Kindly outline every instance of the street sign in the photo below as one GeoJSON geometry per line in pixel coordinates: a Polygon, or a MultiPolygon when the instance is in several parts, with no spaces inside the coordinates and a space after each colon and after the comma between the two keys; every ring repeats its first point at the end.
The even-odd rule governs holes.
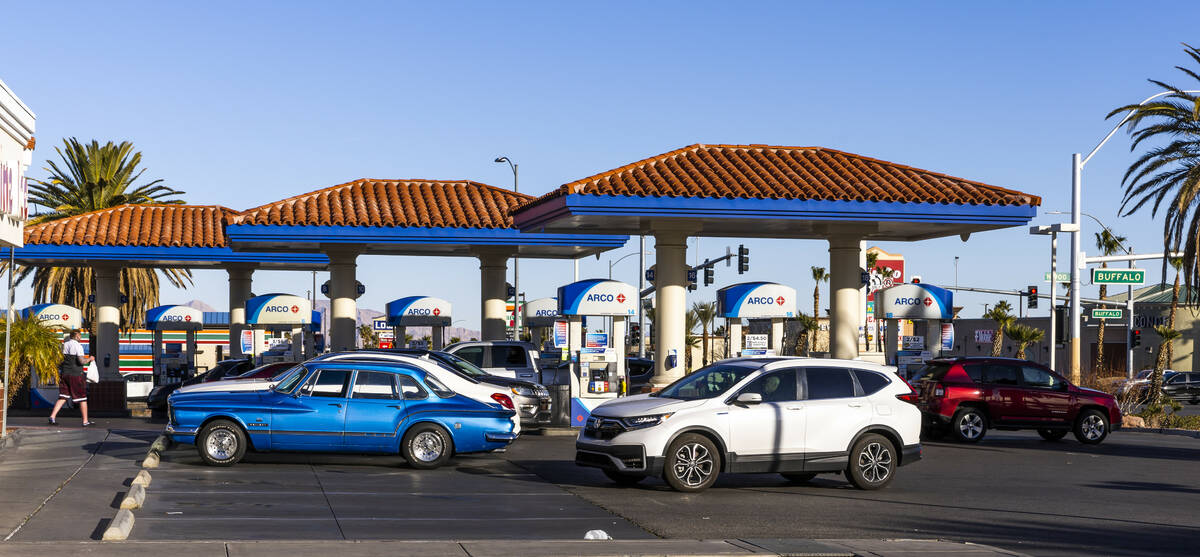
{"type": "Polygon", "coordinates": [[[1091,317],[1095,319],[1121,319],[1123,316],[1123,309],[1091,309],[1091,317]]]}
{"type": "Polygon", "coordinates": [[[1117,284],[1140,285],[1145,283],[1145,270],[1141,269],[1116,269],[1094,268],[1092,271],[1092,284],[1117,284]]]}
{"type": "Polygon", "coordinates": [[[645,269],[645,280],[652,283],[655,282],[655,269],[645,269]]]}
{"type": "Polygon", "coordinates": [[[687,281],[690,283],[695,283],[697,279],[697,271],[694,269],[687,269],[687,281]]]}
{"type": "MultiPolygon", "coordinates": [[[[1070,272],[1058,272],[1054,275],[1056,280],[1053,282],[1058,282],[1062,283],[1066,282],[1070,282],[1070,272]]],[[[1051,282],[1050,277],[1050,272],[1045,272],[1043,275],[1043,282],[1051,282]]]]}

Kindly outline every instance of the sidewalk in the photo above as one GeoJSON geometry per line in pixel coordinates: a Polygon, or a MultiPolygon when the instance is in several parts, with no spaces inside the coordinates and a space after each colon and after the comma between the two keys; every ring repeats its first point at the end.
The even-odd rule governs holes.
{"type": "Polygon", "coordinates": [[[324,557],[330,555],[349,557],[553,557],[565,555],[588,557],[623,557],[778,556],[805,557],[812,556],[913,557],[921,555],[984,557],[1024,555],[987,546],[932,540],[802,540],[798,539],[746,540],[664,540],[563,541],[397,541],[327,542],[94,542],[78,543],[18,542],[0,543],[0,557],[19,557],[54,554],[74,555],[85,554],[91,557],[127,557],[131,555],[170,555],[174,557],[260,557],[286,555],[290,557],[324,557]]]}

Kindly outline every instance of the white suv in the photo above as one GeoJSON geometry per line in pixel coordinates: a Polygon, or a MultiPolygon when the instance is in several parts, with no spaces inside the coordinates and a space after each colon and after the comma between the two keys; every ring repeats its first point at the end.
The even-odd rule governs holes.
{"type": "Polygon", "coordinates": [[[861,489],[879,489],[892,481],[897,467],[921,459],[921,413],[914,404],[916,393],[889,368],[861,361],[797,358],[746,358],[720,361],[686,376],[657,393],[614,399],[595,408],[577,439],[576,464],[600,468],[616,483],[633,484],[648,476],[661,476],[674,489],[687,492],[704,490],[714,484],[719,473],[779,473],[791,481],[806,482],[822,472],[844,472],[852,484],[861,489]]]}

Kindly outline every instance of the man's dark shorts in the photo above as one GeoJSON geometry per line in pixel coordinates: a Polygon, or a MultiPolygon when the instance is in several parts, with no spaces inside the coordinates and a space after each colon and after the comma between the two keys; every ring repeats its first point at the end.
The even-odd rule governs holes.
{"type": "Polygon", "coordinates": [[[59,381],[59,398],[68,399],[75,403],[84,402],[87,400],[86,386],[86,378],[83,376],[73,375],[71,376],[60,376],[59,381]]]}

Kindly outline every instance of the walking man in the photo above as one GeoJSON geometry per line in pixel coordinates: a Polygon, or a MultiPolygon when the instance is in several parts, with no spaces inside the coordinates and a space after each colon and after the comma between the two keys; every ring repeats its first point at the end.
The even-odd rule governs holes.
{"type": "Polygon", "coordinates": [[[92,357],[84,355],[84,351],[80,341],[80,330],[70,330],[63,344],[63,358],[59,370],[59,396],[49,417],[49,424],[56,424],[56,416],[64,404],[69,400],[79,405],[82,413],[83,427],[94,425],[88,418],[88,409],[86,389],[86,365],[93,361],[92,357]]]}

